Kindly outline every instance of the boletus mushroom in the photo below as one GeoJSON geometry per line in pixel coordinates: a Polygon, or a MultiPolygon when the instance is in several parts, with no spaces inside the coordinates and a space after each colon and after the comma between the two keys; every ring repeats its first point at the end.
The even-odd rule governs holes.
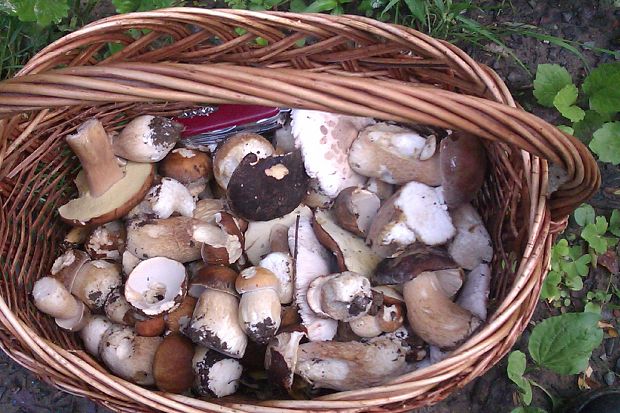
{"type": "MultiPolygon", "coordinates": [[[[272,272],[279,281],[277,291],[279,298],[281,304],[288,304],[292,302],[294,290],[293,285],[293,278],[294,260],[290,254],[276,251],[277,252],[271,252],[260,261],[259,266],[272,272]]],[[[288,233],[288,228],[285,229],[288,233]]]]}
{"type": "Polygon", "coordinates": [[[95,260],[84,263],[78,272],[72,284],[70,292],[87,305],[90,310],[97,311],[102,310],[108,296],[113,290],[119,287],[122,283],[119,264],[103,260],[95,260]]]}
{"type": "Polygon", "coordinates": [[[352,272],[341,273],[318,277],[309,284],[306,298],[309,306],[318,315],[348,322],[367,314],[370,309],[373,300],[369,279],[359,274],[352,272]]]}
{"type": "Polygon", "coordinates": [[[87,352],[95,357],[99,357],[99,347],[102,339],[105,333],[113,324],[107,317],[100,315],[93,315],[88,321],[84,327],[80,332],[81,337],[87,352]]]}
{"type": "Polygon", "coordinates": [[[135,118],[126,125],[120,133],[113,138],[113,144],[114,154],[130,161],[145,163],[156,162],[161,161],[176,144],[179,139],[183,126],[180,124],[166,117],[147,115],[143,115],[135,118]]]}
{"type": "Polygon", "coordinates": [[[467,270],[471,270],[483,263],[491,262],[493,255],[493,249],[490,236],[484,225],[482,219],[474,207],[470,204],[464,204],[451,211],[452,221],[456,228],[456,235],[449,245],[448,250],[451,256],[458,265],[467,270]]]}
{"type": "Polygon", "coordinates": [[[282,332],[271,339],[267,347],[265,355],[265,367],[270,381],[280,387],[290,390],[292,386],[296,367],[298,350],[300,342],[306,333],[299,331],[292,331],[290,332],[282,332]]]}
{"type": "Polygon", "coordinates": [[[201,244],[201,255],[204,262],[213,265],[227,265],[232,264],[241,258],[243,253],[244,241],[243,233],[240,230],[236,220],[227,212],[221,211],[214,214],[212,222],[201,222],[195,225],[193,231],[193,239],[201,244]]]}
{"type": "Polygon", "coordinates": [[[239,361],[204,347],[197,346],[192,361],[195,378],[193,388],[199,395],[206,396],[224,397],[235,393],[238,389],[243,368],[239,361]]]}
{"type": "Polygon", "coordinates": [[[449,255],[446,250],[440,247],[431,247],[420,245],[414,245],[398,256],[394,258],[386,258],[379,264],[375,272],[371,277],[372,284],[380,286],[405,283],[422,272],[450,269],[458,267],[458,266],[449,255]]]}
{"type": "Polygon", "coordinates": [[[194,381],[194,374],[192,362],[194,355],[194,344],[187,338],[178,334],[172,334],[163,338],[155,353],[153,361],[153,375],[156,387],[162,391],[173,393],[183,393],[191,388],[194,381]]]}
{"type": "Polygon", "coordinates": [[[113,152],[107,135],[100,121],[92,119],[79,126],[75,134],[67,136],[66,141],[78,157],[82,166],[82,170],[75,181],[86,181],[87,187],[77,198],[60,207],[58,211],[62,219],[69,224],[78,226],[103,224],[124,216],[142,200],[150,187],[154,176],[154,168],[152,164],[128,162],[123,166],[119,166],[113,152]]]}
{"type": "Polygon", "coordinates": [[[168,177],[164,177],[159,184],[150,189],[145,198],[150,205],[150,209],[155,218],[165,219],[170,217],[174,212],[186,217],[192,217],[196,206],[194,198],[187,187],[174,179],[168,177]]]}
{"type": "Polygon", "coordinates": [[[336,220],[339,226],[347,230],[360,237],[365,237],[368,233],[372,220],[376,215],[380,207],[381,201],[378,195],[368,190],[355,187],[349,187],[340,192],[334,203],[333,209],[336,220]]]}
{"type": "Polygon", "coordinates": [[[208,181],[212,176],[213,172],[211,159],[208,154],[197,150],[182,148],[178,148],[171,151],[159,164],[159,171],[163,176],[172,178],[185,185],[190,185],[208,181]]]}
{"type": "Polygon", "coordinates": [[[84,247],[86,251],[92,259],[104,259],[116,261],[121,261],[121,257],[125,247],[126,235],[125,227],[121,221],[111,221],[94,229],[87,238],[84,243],[84,247]]]}

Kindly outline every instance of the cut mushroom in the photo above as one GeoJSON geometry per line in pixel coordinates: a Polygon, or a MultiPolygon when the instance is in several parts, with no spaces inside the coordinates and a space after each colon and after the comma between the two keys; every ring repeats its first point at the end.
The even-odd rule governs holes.
{"type": "Polygon", "coordinates": [[[122,257],[122,267],[125,277],[127,277],[131,272],[142,260],[137,257],[128,251],[124,251],[122,257]]]}
{"type": "Polygon", "coordinates": [[[361,237],[365,237],[368,233],[372,220],[376,215],[380,207],[380,198],[373,192],[355,187],[350,187],[340,192],[334,203],[334,215],[339,226],[361,237]]]}
{"type": "Polygon", "coordinates": [[[186,217],[192,217],[196,206],[196,203],[190,191],[181,183],[171,178],[162,178],[161,183],[153,187],[147,194],[145,200],[150,203],[150,208],[153,213],[155,218],[163,219],[168,218],[175,212],[186,217]]]}
{"type": "Polygon", "coordinates": [[[159,116],[143,115],[134,119],[126,125],[120,133],[113,138],[113,148],[116,155],[121,157],[130,161],[146,163],[153,162],[159,162],[173,149],[180,137],[180,132],[184,129],[182,125],[167,118],[159,116]]]}
{"type": "Polygon", "coordinates": [[[374,252],[383,257],[394,256],[416,241],[429,245],[437,245],[445,243],[453,237],[456,231],[453,225],[446,206],[443,202],[437,189],[418,182],[410,182],[393,195],[381,208],[373,221],[368,234],[367,240],[374,252]]]}
{"type": "Polygon", "coordinates": [[[304,325],[307,329],[308,337],[311,341],[331,340],[336,335],[338,323],[333,319],[319,317],[310,307],[307,300],[308,286],[318,277],[330,274],[331,270],[330,255],[320,243],[316,237],[312,227],[311,219],[306,217],[300,217],[298,226],[294,224],[289,228],[289,247],[291,251],[296,251],[295,268],[295,300],[304,325]]]}
{"type": "Polygon", "coordinates": [[[275,334],[280,327],[281,319],[281,308],[278,294],[279,282],[277,278],[270,270],[260,267],[249,267],[242,271],[237,278],[235,286],[238,293],[242,295],[239,305],[239,322],[242,328],[250,339],[260,344],[266,344],[275,334]]]}
{"type": "Polygon", "coordinates": [[[126,249],[132,254],[140,259],[145,259],[157,257],[165,257],[183,263],[199,260],[201,256],[201,245],[192,238],[194,223],[200,222],[195,219],[181,216],[164,219],[135,220],[128,223],[127,228],[127,244],[126,249]]]}
{"type": "Polygon", "coordinates": [[[257,134],[251,133],[240,133],[232,136],[225,140],[217,150],[214,157],[213,164],[213,169],[214,177],[221,188],[226,189],[233,173],[247,154],[254,153],[258,159],[262,159],[273,155],[275,150],[269,141],[257,134]]]}
{"type": "Polygon", "coordinates": [[[256,154],[251,153],[244,157],[231,175],[227,188],[227,197],[232,211],[238,216],[251,221],[266,221],[281,217],[293,211],[301,202],[305,195],[308,182],[300,151],[295,151],[284,155],[272,156],[260,160],[256,154]]]}
{"type": "Polygon", "coordinates": [[[299,345],[296,373],[309,382],[316,388],[326,388],[342,391],[366,388],[379,385],[407,371],[406,356],[407,350],[396,340],[380,337],[366,343],[354,342],[312,342],[299,345]]]}
{"type": "Polygon", "coordinates": [[[301,205],[290,213],[282,217],[270,221],[254,222],[249,222],[248,227],[244,234],[245,238],[245,251],[249,261],[254,265],[259,265],[261,259],[271,251],[270,246],[270,239],[272,228],[279,226],[284,226],[288,229],[291,225],[294,225],[298,216],[304,217],[308,218],[312,216],[312,211],[306,205],[301,205]]]}
{"type": "Polygon", "coordinates": [[[196,343],[235,358],[242,358],[247,345],[247,338],[239,323],[239,300],[234,286],[237,275],[234,271],[225,268],[221,270],[216,267],[206,266],[196,274],[204,284],[204,290],[201,294],[195,307],[190,324],[186,330],[186,334],[196,343]]]}
{"type": "Polygon", "coordinates": [[[195,351],[194,356],[192,361],[195,379],[194,382],[194,388],[199,395],[206,396],[224,397],[235,393],[238,389],[243,368],[239,361],[228,357],[204,347],[198,346],[195,351]]]}
{"type": "Polygon", "coordinates": [[[194,345],[190,340],[183,336],[177,334],[173,334],[164,338],[155,353],[153,361],[153,378],[158,389],[165,392],[176,393],[183,393],[191,388],[194,380],[194,374],[192,361],[194,356],[194,345]]]}
{"type": "Polygon", "coordinates": [[[87,323],[90,318],[90,312],[87,306],[82,302],[78,302],[79,311],[77,315],[73,317],[69,318],[56,318],[55,323],[61,328],[72,332],[76,332],[81,330],[87,323]]]}
{"type": "Polygon", "coordinates": [[[120,266],[116,263],[101,260],[88,261],[83,265],[75,278],[70,291],[74,295],[87,305],[90,310],[97,311],[102,310],[109,294],[115,289],[119,287],[122,283],[120,272],[120,266]]]}
{"type": "Polygon", "coordinates": [[[407,317],[411,327],[418,336],[428,343],[443,349],[451,349],[460,344],[474,332],[481,325],[481,320],[469,311],[452,302],[443,287],[435,272],[422,272],[404,285],[404,294],[407,310],[407,317]]]}
{"type": "Polygon", "coordinates": [[[290,254],[281,252],[272,252],[260,261],[259,266],[272,272],[277,278],[279,282],[277,290],[280,302],[283,304],[288,304],[292,302],[293,298],[293,274],[294,262],[292,257],[290,254]]]}
{"type": "Polygon", "coordinates": [[[451,258],[445,249],[437,247],[418,246],[414,246],[395,258],[387,258],[380,263],[371,278],[373,285],[380,285],[401,284],[410,280],[422,272],[450,269],[459,267],[451,258]]]}
{"type": "Polygon", "coordinates": [[[179,262],[163,257],[155,257],[143,261],[136,266],[127,279],[125,286],[125,297],[130,304],[146,315],[151,316],[171,311],[179,306],[187,291],[187,274],[184,266],[179,262]]]}
{"type": "Polygon", "coordinates": [[[104,311],[107,317],[114,323],[132,326],[135,324],[135,311],[123,295],[122,288],[117,288],[108,295],[105,305],[104,303],[104,311]]]}
{"type": "Polygon", "coordinates": [[[208,222],[212,222],[216,213],[226,210],[226,202],[221,199],[202,199],[197,202],[193,217],[201,221],[208,222]]]}
{"type": "Polygon", "coordinates": [[[211,159],[208,154],[200,151],[184,148],[173,149],[159,164],[159,171],[163,176],[172,178],[185,185],[195,185],[199,183],[206,183],[211,177],[213,172],[211,159]]]}
{"type": "Polygon", "coordinates": [[[77,198],[60,207],[58,211],[62,219],[69,224],[78,226],[91,225],[98,225],[115,220],[125,215],[140,202],[150,187],[154,177],[154,168],[152,164],[147,164],[128,162],[124,167],[119,167],[113,154],[105,131],[99,120],[91,119],[83,124],[78,128],[77,133],[66,138],[67,142],[78,157],[83,168],[82,173],[87,183],[87,189],[77,198]]]}
{"type": "Polygon", "coordinates": [[[353,170],[362,175],[376,178],[391,184],[403,184],[413,181],[420,182],[432,186],[437,186],[441,184],[439,154],[435,153],[436,145],[436,137],[432,135],[425,137],[410,129],[385,123],[378,123],[367,127],[361,131],[358,138],[352,143],[348,159],[353,170]]]}
{"type": "Polygon", "coordinates": [[[114,325],[107,330],[103,336],[100,344],[99,351],[101,358],[107,367],[116,375],[131,382],[141,385],[153,385],[155,382],[153,376],[153,362],[156,351],[162,341],[162,337],[143,337],[136,335],[135,331],[130,327],[119,325],[114,325]]]}
{"type": "Polygon", "coordinates": [[[83,265],[90,260],[88,254],[83,251],[73,249],[69,249],[55,260],[51,269],[51,275],[62,283],[68,291],[71,291],[75,278],[83,265]]]}
{"type": "Polygon", "coordinates": [[[336,257],[340,271],[350,271],[361,274],[367,278],[371,275],[382,258],[376,254],[366,245],[362,239],[343,229],[336,224],[336,220],[333,211],[317,210],[314,215],[313,228],[320,243],[333,252],[336,257]]]}
{"type": "Polygon", "coordinates": [[[191,320],[197,301],[198,300],[188,294],[182,301],[179,307],[164,315],[164,319],[167,329],[173,333],[184,333],[191,320]]]}
{"type": "Polygon", "coordinates": [[[487,316],[487,310],[488,298],[490,291],[491,273],[491,269],[489,265],[483,263],[474,268],[468,275],[456,302],[461,307],[471,312],[481,320],[486,320],[487,316]]]}
{"type": "Polygon", "coordinates": [[[351,186],[362,185],[366,179],[353,171],[347,160],[349,149],[352,143],[357,137],[359,131],[365,127],[374,123],[374,119],[368,118],[347,116],[324,112],[307,110],[293,109],[291,115],[292,133],[295,139],[295,146],[301,150],[306,171],[311,178],[317,178],[320,191],[331,198],[335,198],[342,189],[351,186]]]}
{"type": "Polygon", "coordinates": [[[201,255],[205,263],[213,265],[229,265],[239,260],[243,253],[244,238],[237,224],[230,214],[223,212],[219,212],[214,215],[213,222],[206,223],[202,222],[195,225],[193,231],[193,239],[201,244],[201,255]]]}
{"type": "Polygon", "coordinates": [[[369,178],[365,185],[365,189],[377,195],[382,202],[390,198],[393,194],[395,190],[393,185],[380,180],[376,178],[369,178]]]}
{"type": "Polygon", "coordinates": [[[280,387],[290,390],[292,386],[296,367],[298,350],[300,342],[306,333],[295,331],[291,332],[284,332],[280,333],[272,339],[267,347],[265,355],[265,367],[270,381],[280,387]]]}
{"type": "Polygon", "coordinates": [[[108,318],[100,315],[91,316],[80,333],[85,348],[88,353],[96,357],[99,357],[99,345],[105,333],[113,324],[108,318]]]}
{"type": "Polygon", "coordinates": [[[306,298],[309,306],[318,315],[348,322],[354,320],[367,314],[370,309],[372,302],[372,293],[369,280],[365,277],[359,274],[352,272],[344,272],[342,273],[319,277],[312,281],[309,285],[306,298]]]}
{"type": "Polygon", "coordinates": [[[485,149],[479,139],[472,135],[456,132],[443,139],[441,143],[440,159],[441,165],[441,183],[444,190],[444,197],[446,205],[450,208],[455,208],[472,200],[480,189],[486,176],[487,160],[485,149]]]}
{"type": "Polygon", "coordinates": [[[493,249],[490,236],[485,227],[481,217],[471,204],[464,204],[456,209],[451,211],[452,220],[456,229],[456,235],[449,245],[448,250],[451,256],[457,264],[467,270],[472,270],[483,262],[487,263],[491,261],[493,257],[493,249]]]}
{"type": "Polygon", "coordinates": [[[117,261],[121,261],[121,255],[125,249],[126,231],[124,225],[119,221],[112,221],[94,229],[93,231],[84,242],[84,247],[86,251],[92,259],[107,259],[117,261]]]}
{"type": "Polygon", "coordinates": [[[66,319],[71,319],[80,315],[83,310],[80,302],[73,297],[61,282],[54,278],[50,277],[43,277],[35,282],[32,293],[35,306],[41,311],[55,318],[66,319]]]}

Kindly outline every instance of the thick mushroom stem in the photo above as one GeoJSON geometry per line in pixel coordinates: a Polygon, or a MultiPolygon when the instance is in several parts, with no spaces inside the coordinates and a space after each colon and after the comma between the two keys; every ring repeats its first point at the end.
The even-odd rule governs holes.
{"type": "Polygon", "coordinates": [[[482,321],[469,311],[452,302],[440,280],[435,272],[422,272],[418,276],[404,284],[403,293],[407,309],[407,317],[413,331],[427,343],[443,348],[453,348],[462,342],[473,333],[482,321]]]}
{"type": "Polygon", "coordinates": [[[117,162],[107,135],[100,121],[96,119],[90,119],[80,126],[75,134],[67,136],[66,140],[68,144],[79,159],[85,174],[89,190],[92,197],[98,197],[105,193],[109,188],[123,177],[123,173],[117,162]]]}

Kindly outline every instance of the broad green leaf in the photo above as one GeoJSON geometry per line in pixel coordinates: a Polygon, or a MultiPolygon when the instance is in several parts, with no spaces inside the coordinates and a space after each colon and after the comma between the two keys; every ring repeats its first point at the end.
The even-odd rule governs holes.
{"type": "Polygon", "coordinates": [[[574,134],[574,130],[572,127],[565,125],[558,125],[557,128],[564,132],[572,135],[574,134]]]}
{"type": "Polygon", "coordinates": [[[589,265],[592,260],[592,257],[588,254],[586,254],[579,258],[575,261],[575,266],[578,274],[582,277],[584,277],[588,275],[589,271],[589,265]]]}
{"type": "Polygon", "coordinates": [[[15,13],[20,21],[27,22],[35,22],[37,18],[34,10],[35,8],[36,0],[15,0],[11,3],[13,3],[15,9],[15,13]]]}
{"type": "Polygon", "coordinates": [[[608,223],[605,217],[601,216],[597,216],[595,222],[596,228],[599,234],[603,235],[607,231],[608,225],[608,223]]]}
{"type": "Polygon", "coordinates": [[[516,384],[522,395],[523,404],[529,405],[532,400],[532,389],[529,380],[523,377],[526,367],[526,358],[524,353],[518,350],[511,353],[508,358],[507,374],[509,379],[516,384]]]}
{"type": "Polygon", "coordinates": [[[539,407],[526,406],[522,406],[514,409],[509,413],[547,413],[547,411],[543,409],[537,408],[539,407]]]}
{"type": "Polygon", "coordinates": [[[553,104],[563,116],[573,122],[577,122],[583,120],[585,116],[585,112],[580,108],[574,105],[578,96],[578,89],[573,83],[565,86],[559,91],[557,93],[553,100],[553,104]]]}
{"type": "Polygon", "coordinates": [[[41,26],[47,26],[53,22],[58,23],[64,18],[68,16],[69,7],[68,0],[13,0],[11,6],[5,4],[1,7],[14,11],[10,14],[16,14],[21,21],[28,22],[36,22],[41,26]]]}
{"type": "Polygon", "coordinates": [[[306,8],[307,6],[304,0],[292,0],[289,5],[290,11],[294,12],[295,13],[299,13],[303,12],[306,8]]]}
{"type": "Polygon", "coordinates": [[[558,256],[568,256],[569,254],[570,249],[569,251],[568,241],[565,239],[561,239],[554,245],[553,249],[556,254],[557,252],[558,256]]]}
{"type": "Polygon", "coordinates": [[[595,314],[600,315],[602,311],[602,306],[598,303],[592,302],[588,302],[584,307],[584,312],[594,313],[595,314]]]}
{"type": "Polygon", "coordinates": [[[620,121],[604,123],[601,128],[594,132],[592,141],[589,144],[590,149],[599,157],[599,160],[617,165],[620,163],[620,121]]]}
{"type": "MultiPolygon", "coordinates": [[[[590,223],[584,228],[581,233],[581,237],[588,242],[589,246],[598,254],[602,254],[606,252],[608,247],[606,238],[602,235],[605,231],[601,233],[597,227],[597,224],[590,223]]],[[[604,217],[597,217],[598,222],[600,218],[604,217]]]]}
{"type": "Polygon", "coordinates": [[[620,210],[614,209],[612,212],[609,223],[608,231],[612,233],[614,235],[620,237],[620,210]]]}
{"type": "Polygon", "coordinates": [[[589,143],[592,138],[593,133],[601,127],[605,121],[608,121],[607,117],[602,115],[595,111],[586,109],[584,119],[580,121],[573,124],[574,131],[574,135],[586,143],[589,143]]]}
{"type": "Polygon", "coordinates": [[[534,89],[533,93],[539,103],[544,106],[553,107],[553,101],[559,91],[566,86],[572,84],[572,79],[568,71],[559,65],[555,64],[542,64],[538,66],[534,83],[534,89]]]}
{"type": "Polygon", "coordinates": [[[541,299],[546,300],[554,300],[559,298],[560,292],[558,286],[561,281],[561,273],[557,271],[550,271],[545,278],[541,291],[541,299]]]}
{"type": "Polygon", "coordinates": [[[552,370],[559,374],[571,375],[579,373],[585,370],[593,350],[601,344],[603,337],[603,331],[598,327],[599,315],[592,313],[568,313],[545,319],[534,328],[530,337],[528,348],[531,356],[535,362],[541,366],[552,370]]]}
{"type": "Polygon", "coordinates": [[[423,0],[405,0],[405,3],[413,16],[415,16],[418,21],[423,22],[426,20],[427,14],[427,1],[423,0]]]}
{"type": "Polygon", "coordinates": [[[582,204],[575,210],[573,214],[575,221],[579,226],[583,227],[590,223],[594,223],[596,214],[594,209],[591,205],[587,204],[582,204]]]}
{"type": "Polygon", "coordinates": [[[589,97],[590,108],[602,114],[611,114],[620,112],[620,84],[620,63],[616,62],[603,64],[594,69],[584,81],[582,88],[589,97]]]}
{"type": "MultiPolygon", "coordinates": [[[[576,271],[566,272],[565,277],[565,282],[564,280],[565,286],[574,291],[579,291],[583,289],[583,280],[576,271]]],[[[571,263],[572,268],[574,268],[576,264],[571,263]]]]}
{"type": "Polygon", "coordinates": [[[338,4],[337,0],[316,0],[308,6],[305,11],[307,13],[317,13],[326,11],[330,11],[336,8],[338,4]]]}

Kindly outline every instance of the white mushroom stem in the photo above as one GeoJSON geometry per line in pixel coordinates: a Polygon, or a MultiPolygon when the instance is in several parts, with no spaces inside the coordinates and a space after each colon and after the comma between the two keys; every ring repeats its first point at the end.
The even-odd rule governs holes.
{"type": "Polygon", "coordinates": [[[181,216],[192,217],[196,206],[196,202],[187,187],[174,179],[165,177],[161,179],[161,183],[151,188],[145,199],[149,202],[152,210],[157,218],[169,218],[173,213],[178,212],[181,216]]]}
{"type": "Polygon", "coordinates": [[[99,345],[105,333],[113,324],[108,318],[100,315],[95,315],[90,318],[80,333],[81,338],[88,353],[96,357],[99,357],[99,345]]]}
{"type": "Polygon", "coordinates": [[[239,321],[244,331],[253,341],[264,344],[271,338],[280,327],[281,319],[281,306],[277,291],[275,289],[268,288],[246,292],[242,294],[239,305],[239,321]]]}
{"type": "Polygon", "coordinates": [[[81,303],[73,297],[61,282],[51,277],[44,277],[35,282],[32,293],[35,305],[39,310],[53,317],[63,319],[70,319],[80,315],[82,311],[81,303]]]}
{"type": "Polygon", "coordinates": [[[79,159],[86,178],[91,197],[98,197],[105,193],[111,186],[123,178],[123,173],[117,162],[107,135],[100,121],[96,119],[90,119],[78,127],[76,134],[67,136],[66,140],[68,144],[79,159]]]}
{"type": "Polygon", "coordinates": [[[259,266],[270,270],[278,279],[279,283],[278,294],[280,303],[285,304],[291,303],[293,299],[293,281],[292,277],[294,264],[293,259],[288,253],[278,252],[272,252],[260,261],[259,266]]]}
{"type": "Polygon", "coordinates": [[[192,362],[195,376],[194,385],[195,390],[201,395],[206,396],[224,397],[233,394],[237,391],[243,368],[239,361],[208,349],[204,347],[198,346],[196,348],[192,362]]]}
{"type": "Polygon", "coordinates": [[[309,306],[307,300],[307,293],[310,283],[318,277],[331,273],[329,253],[320,243],[316,237],[312,225],[311,218],[305,217],[300,217],[297,232],[295,223],[289,229],[289,248],[293,253],[297,251],[295,266],[295,300],[304,325],[308,332],[308,336],[311,341],[331,340],[336,334],[338,324],[336,320],[319,317],[309,306]]]}
{"type": "Polygon", "coordinates": [[[79,312],[76,316],[69,318],[56,318],[55,321],[58,326],[64,329],[72,332],[76,332],[81,330],[85,326],[88,321],[90,317],[90,312],[87,306],[81,302],[77,302],[80,309],[79,312]]]}
{"type": "Polygon", "coordinates": [[[469,311],[482,320],[486,320],[487,316],[487,310],[488,298],[490,290],[491,274],[491,270],[489,264],[480,264],[469,273],[456,302],[461,307],[469,311]]]}
{"type": "Polygon", "coordinates": [[[92,310],[97,310],[102,308],[109,294],[116,288],[122,284],[120,273],[120,269],[118,264],[102,260],[95,260],[86,263],[82,266],[71,288],[71,292],[83,302],[92,310]]]}
{"type": "Polygon", "coordinates": [[[471,270],[483,262],[490,262],[493,257],[493,249],[490,236],[485,227],[481,217],[476,210],[471,204],[464,204],[451,212],[452,221],[456,229],[456,235],[449,245],[448,250],[451,256],[457,264],[467,270],[471,270]]]}

